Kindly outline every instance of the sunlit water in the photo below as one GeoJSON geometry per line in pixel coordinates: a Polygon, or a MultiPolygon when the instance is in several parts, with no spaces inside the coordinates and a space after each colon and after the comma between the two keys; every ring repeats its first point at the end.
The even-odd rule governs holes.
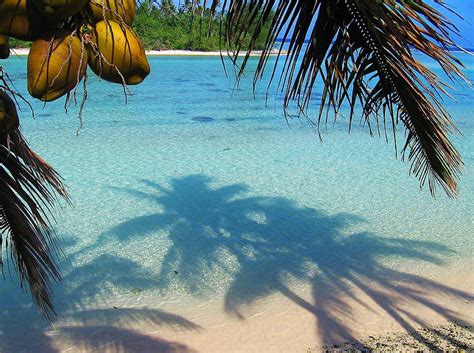
{"type": "MultiPolygon", "coordinates": [[[[263,87],[253,96],[250,77],[243,80],[239,89],[233,89],[234,80],[225,76],[219,58],[151,58],[152,74],[142,85],[130,88],[132,95],[125,106],[122,88],[90,77],[83,129],[77,138],[77,108],[72,107],[67,115],[62,108],[63,101],[46,104],[32,102],[36,115],[33,121],[25,105],[22,115],[22,130],[32,146],[54,166],[64,178],[74,203],[74,208],[65,206],[58,216],[57,232],[66,255],[60,262],[64,279],[55,289],[55,302],[59,316],[80,316],[81,307],[105,307],[141,304],[190,306],[224,297],[224,312],[238,311],[240,307],[279,291],[284,286],[303,286],[319,273],[342,279],[388,269],[422,274],[434,268],[468,260],[473,255],[474,155],[474,90],[459,86],[453,92],[454,101],[444,102],[464,136],[454,138],[466,165],[460,183],[460,198],[450,200],[439,190],[437,199],[433,199],[426,188],[420,192],[418,180],[408,174],[409,164],[395,159],[393,146],[380,138],[370,138],[366,128],[361,127],[348,134],[345,120],[329,125],[321,143],[314,129],[304,120],[285,121],[281,108],[282,100],[271,91],[266,104],[263,87]]],[[[20,291],[18,283],[8,277],[0,289],[0,330],[4,341],[45,326],[31,305],[28,294],[20,291]]],[[[20,91],[26,92],[26,58],[11,58],[5,66],[20,91]]],[[[463,55],[467,76],[474,81],[474,58],[463,55]]]]}

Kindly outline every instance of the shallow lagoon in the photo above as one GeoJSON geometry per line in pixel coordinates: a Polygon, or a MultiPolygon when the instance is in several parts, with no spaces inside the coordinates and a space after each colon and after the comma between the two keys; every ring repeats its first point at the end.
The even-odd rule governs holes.
{"type": "MultiPolygon", "coordinates": [[[[191,322],[177,316],[165,318],[177,326],[198,329],[193,322],[202,320],[214,310],[239,317],[256,301],[263,305],[249,310],[253,315],[263,312],[264,303],[276,294],[288,295],[289,288],[311,286],[317,295],[334,304],[326,292],[342,291],[361,278],[386,288],[394,281],[406,283],[444,268],[461,264],[472,271],[474,215],[474,91],[465,87],[453,91],[454,101],[445,101],[464,137],[454,138],[466,164],[460,184],[460,199],[450,200],[439,192],[435,201],[426,189],[420,192],[417,179],[408,175],[409,164],[395,160],[393,146],[380,138],[371,138],[363,126],[349,135],[344,120],[327,128],[321,144],[314,129],[304,120],[293,119],[287,124],[282,114],[280,97],[271,94],[266,105],[264,91],[260,88],[254,100],[249,77],[235,90],[233,79],[225,77],[219,58],[150,58],[153,72],[143,85],[132,87],[126,106],[121,87],[90,78],[83,128],[77,138],[77,108],[72,107],[66,116],[60,102],[49,104],[34,103],[36,119],[31,119],[25,105],[22,120],[23,131],[33,147],[61,173],[69,188],[74,204],[59,214],[57,229],[65,254],[60,263],[65,280],[55,288],[57,310],[62,322],[81,322],[97,325],[107,316],[121,323],[120,308],[151,306],[190,313],[191,322]]],[[[48,328],[31,305],[28,294],[22,294],[15,280],[8,280],[0,287],[0,349],[40,347],[44,351],[54,351],[45,332],[48,328]],[[18,339],[26,334],[32,338],[18,346],[18,339]]],[[[26,58],[11,58],[6,66],[18,89],[24,91],[26,58]]],[[[474,80],[474,58],[463,55],[469,79],[474,80]]]]}

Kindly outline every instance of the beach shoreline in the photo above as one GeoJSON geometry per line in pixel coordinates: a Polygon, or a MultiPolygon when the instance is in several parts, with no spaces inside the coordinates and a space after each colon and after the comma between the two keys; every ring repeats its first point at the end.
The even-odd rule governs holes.
{"type": "MultiPolygon", "coordinates": [[[[473,350],[474,336],[472,332],[474,310],[472,303],[473,291],[468,279],[472,276],[471,263],[442,269],[436,274],[422,275],[422,279],[452,290],[438,293],[423,293],[419,300],[403,293],[404,286],[394,283],[394,287],[399,287],[400,292],[388,292],[386,287],[369,286],[374,293],[362,288],[347,288],[337,295],[338,302],[322,298],[323,303],[328,300],[328,305],[321,306],[314,300],[314,290],[289,288],[285,295],[275,294],[266,299],[241,308],[235,313],[224,313],[222,303],[201,303],[192,308],[184,308],[172,302],[157,306],[151,301],[145,299],[111,303],[102,302],[99,307],[89,311],[86,305],[82,308],[87,315],[61,318],[55,325],[55,329],[45,332],[49,344],[59,351],[78,352],[96,350],[103,352],[129,351],[138,352],[164,351],[195,352],[336,352],[353,350],[362,351],[366,350],[380,352],[390,349],[397,351],[425,351],[436,347],[444,351],[458,349],[473,350]],[[99,320],[94,319],[94,312],[100,312],[99,320]],[[459,293],[469,293],[467,298],[459,293]]],[[[420,289],[413,283],[413,291],[408,293],[415,294],[420,289]]],[[[16,349],[21,350],[21,343],[16,349]]]]}
{"type": "MultiPolygon", "coordinates": [[[[180,50],[147,50],[146,53],[147,56],[171,56],[194,57],[214,57],[227,56],[227,52],[223,51],[202,51],[180,50]]],[[[29,48],[11,48],[12,56],[27,56],[30,50],[29,48]]],[[[271,53],[272,56],[278,55],[280,53],[282,55],[286,55],[286,51],[273,50],[271,53]]],[[[260,57],[263,51],[255,51],[250,54],[250,56],[255,57],[260,57]]],[[[243,56],[247,53],[243,52],[238,56],[243,56]]]]}

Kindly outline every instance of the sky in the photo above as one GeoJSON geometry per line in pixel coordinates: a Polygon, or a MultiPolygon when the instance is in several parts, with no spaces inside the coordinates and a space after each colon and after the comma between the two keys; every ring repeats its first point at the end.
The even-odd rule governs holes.
{"type": "MultiPolygon", "coordinates": [[[[466,48],[474,48],[474,0],[444,0],[446,4],[456,10],[464,19],[462,20],[455,16],[451,15],[445,10],[442,12],[447,14],[448,16],[458,28],[460,30],[461,36],[460,38],[454,38],[456,43],[466,48]]],[[[429,3],[434,4],[433,0],[425,0],[429,3]]],[[[177,4],[179,3],[179,0],[172,0],[177,4]]],[[[181,0],[182,4],[185,0],[181,0]]]]}
{"type": "Polygon", "coordinates": [[[467,48],[474,48],[474,0],[445,0],[446,4],[455,9],[463,18],[463,20],[458,19],[454,16],[448,16],[459,29],[461,33],[461,38],[459,38],[459,44],[467,48]]]}

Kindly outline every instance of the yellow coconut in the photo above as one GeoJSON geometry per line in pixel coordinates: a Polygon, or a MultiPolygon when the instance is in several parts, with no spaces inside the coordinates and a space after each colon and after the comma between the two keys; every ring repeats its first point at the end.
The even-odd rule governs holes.
{"type": "Polygon", "coordinates": [[[122,19],[126,23],[131,26],[136,13],[136,4],[135,0],[90,0],[88,6],[90,10],[95,21],[98,22],[104,20],[118,20],[122,19]]]}
{"type": "Polygon", "coordinates": [[[65,19],[77,13],[83,9],[88,2],[88,0],[32,0],[40,12],[48,18],[48,19],[61,20],[65,19]]]}
{"type": "Polygon", "coordinates": [[[94,72],[100,77],[108,81],[116,83],[125,83],[129,85],[140,84],[150,72],[150,67],[145,54],[143,46],[134,32],[130,29],[114,21],[101,21],[93,28],[91,38],[92,43],[89,55],[89,65],[94,72]],[[100,55],[96,52],[100,52],[100,55]]]}
{"type": "Polygon", "coordinates": [[[15,130],[19,127],[19,121],[15,104],[13,100],[2,90],[0,90],[0,136],[3,136],[15,130]]]}
{"type": "Polygon", "coordinates": [[[53,34],[43,35],[33,43],[28,58],[27,72],[28,82],[28,90],[32,96],[43,101],[52,101],[66,94],[74,88],[84,76],[87,66],[87,51],[82,45],[80,39],[76,36],[72,36],[70,32],[65,30],[60,30],[53,34]]]}
{"type": "Polygon", "coordinates": [[[45,19],[28,0],[0,0],[0,34],[8,35],[23,40],[34,40],[42,33],[55,27],[55,23],[50,20],[45,19]]]}
{"type": "Polygon", "coordinates": [[[9,57],[10,53],[9,41],[9,37],[5,35],[0,35],[0,59],[5,59],[9,57]]]}

